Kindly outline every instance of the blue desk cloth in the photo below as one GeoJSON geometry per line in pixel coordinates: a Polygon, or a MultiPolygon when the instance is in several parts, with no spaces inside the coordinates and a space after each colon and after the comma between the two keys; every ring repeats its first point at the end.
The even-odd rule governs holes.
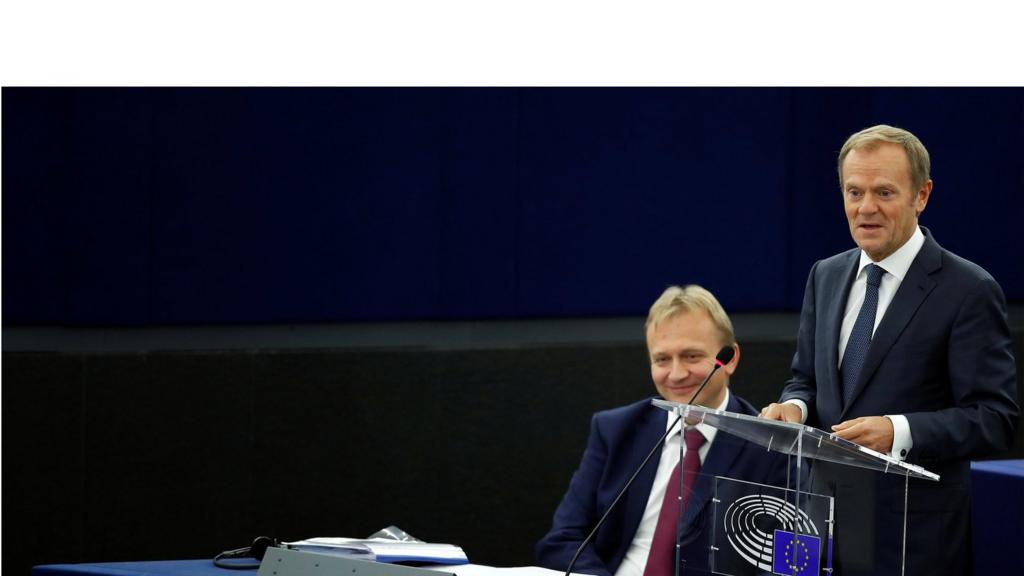
{"type": "Polygon", "coordinates": [[[241,571],[219,568],[214,565],[211,559],[197,560],[93,563],[81,564],[60,564],[35,566],[32,570],[32,576],[80,576],[84,575],[95,576],[240,576],[246,574],[256,576],[256,570],[241,571]]]}
{"type": "Polygon", "coordinates": [[[1024,551],[1021,546],[1021,536],[1024,532],[1024,460],[1002,460],[994,461],[972,462],[971,469],[972,484],[975,573],[979,575],[996,574],[1024,574],[1024,551]]]}

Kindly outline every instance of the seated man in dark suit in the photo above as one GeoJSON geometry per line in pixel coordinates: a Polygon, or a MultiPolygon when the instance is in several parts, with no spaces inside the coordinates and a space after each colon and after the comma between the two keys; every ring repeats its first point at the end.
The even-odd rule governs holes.
{"type": "MultiPolygon", "coordinates": [[[[572,571],[603,576],[667,576],[672,575],[677,518],[685,538],[681,555],[687,574],[707,571],[712,476],[723,476],[779,486],[786,485],[786,458],[703,424],[685,427],[684,475],[700,469],[692,494],[685,494],[683,515],[678,518],[678,481],[669,481],[679,462],[680,440],[678,425],[665,444],[655,464],[646,466],[577,561],[572,571]]],[[[594,414],[587,450],[554,517],[552,529],[535,546],[538,566],[565,571],[574,554],[644,458],[675,419],[675,415],[653,406],[648,398],[635,403],[594,414]]],[[[657,392],[663,399],[686,404],[712,369],[717,352],[724,346],[732,346],[736,355],[715,374],[693,404],[755,416],[757,412],[748,402],[729,392],[727,383],[739,364],[740,354],[729,318],[715,297],[701,286],[669,287],[651,307],[646,323],[646,336],[652,375],[657,392]]]]}

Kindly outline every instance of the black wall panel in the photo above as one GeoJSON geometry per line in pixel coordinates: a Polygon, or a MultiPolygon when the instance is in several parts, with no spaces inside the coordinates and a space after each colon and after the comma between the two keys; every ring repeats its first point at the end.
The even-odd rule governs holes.
{"type": "MultiPolygon", "coordinates": [[[[575,345],[453,350],[416,348],[102,353],[3,353],[4,572],[26,574],[32,564],[60,562],[206,558],[221,550],[245,545],[259,534],[290,540],[314,536],[364,536],[392,523],[424,539],[461,544],[474,562],[496,565],[532,564],[532,544],[543,534],[581,456],[592,413],[652,395],[643,343],[632,345],[575,345]]],[[[787,375],[793,341],[747,339],[731,389],[759,406],[774,399],[787,375]]],[[[1009,456],[1024,457],[1024,426],[1018,425],[1018,442],[1009,456]]],[[[1018,355],[1024,336],[1015,332],[1018,355]]]]}

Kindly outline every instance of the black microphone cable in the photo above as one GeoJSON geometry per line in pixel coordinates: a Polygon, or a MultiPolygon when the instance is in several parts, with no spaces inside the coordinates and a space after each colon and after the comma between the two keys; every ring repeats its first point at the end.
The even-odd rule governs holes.
{"type": "MultiPolygon", "coordinates": [[[[665,440],[681,419],[681,414],[673,422],[647,455],[619,492],[595,526],[578,548],[568,566],[564,574],[569,576],[581,553],[594,537],[609,515],[639,474],[645,467],[655,452],[661,447],[665,440]]],[[[731,346],[723,346],[717,354],[714,367],[688,401],[687,404],[691,404],[718,370],[733,359],[736,350],[731,346]]]]}

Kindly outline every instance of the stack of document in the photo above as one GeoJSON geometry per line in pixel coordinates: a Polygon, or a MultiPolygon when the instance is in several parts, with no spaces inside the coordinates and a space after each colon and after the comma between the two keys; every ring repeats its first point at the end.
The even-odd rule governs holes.
{"type": "Polygon", "coordinates": [[[468,559],[462,548],[451,544],[444,544],[404,541],[389,539],[357,539],[337,537],[319,537],[287,543],[290,548],[309,552],[338,554],[360,559],[389,563],[409,562],[454,565],[468,563],[468,559]]]}

